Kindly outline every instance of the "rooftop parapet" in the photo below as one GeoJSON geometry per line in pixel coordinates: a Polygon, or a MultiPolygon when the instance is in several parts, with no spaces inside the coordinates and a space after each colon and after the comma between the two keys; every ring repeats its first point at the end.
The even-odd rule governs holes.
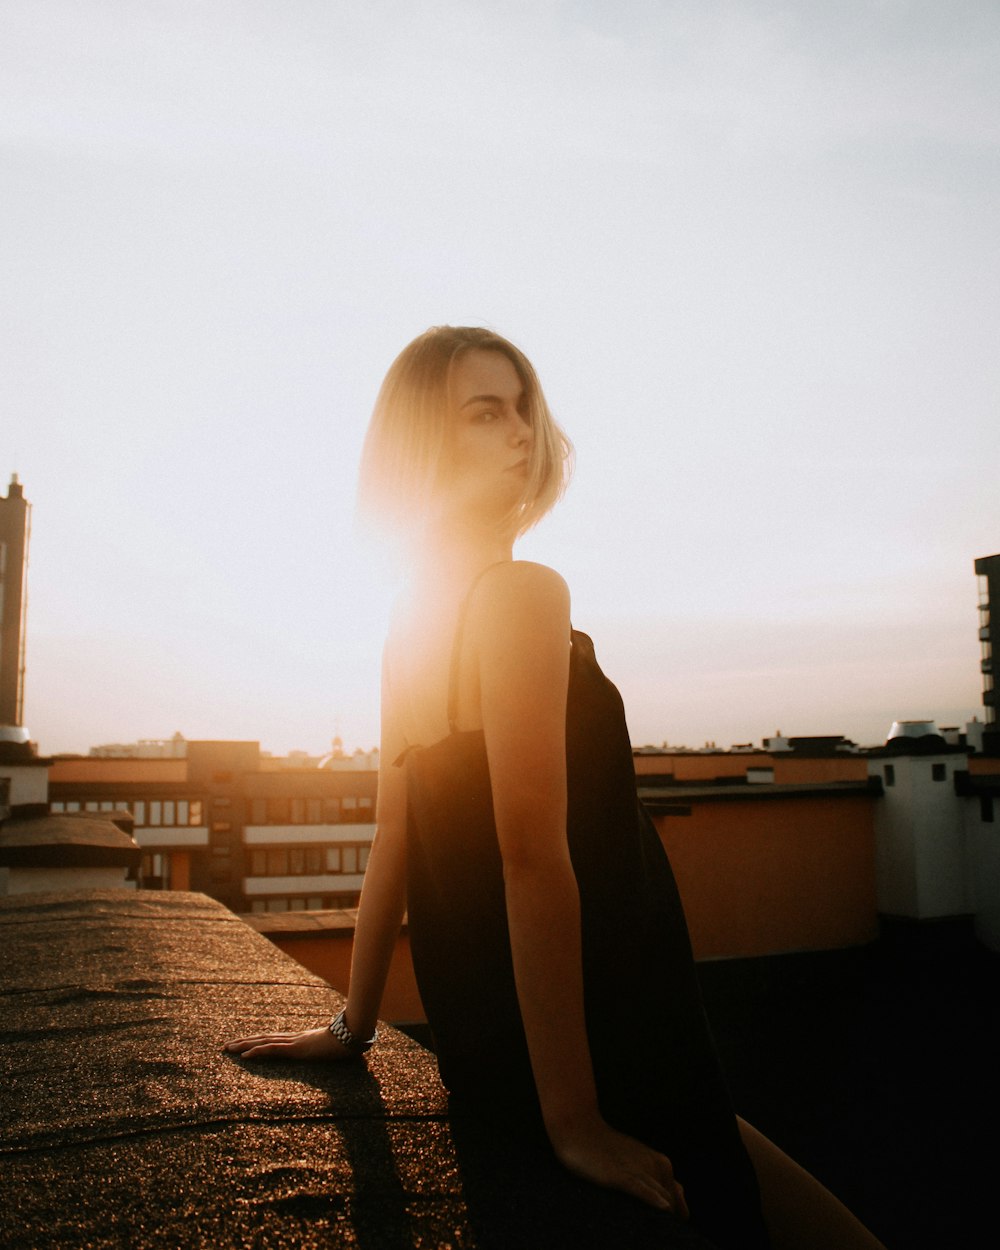
{"type": "Polygon", "coordinates": [[[554,1162],[547,1148],[451,1118],[432,1055],[389,1027],[365,1062],[322,1065],[298,1063],[257,1065],[233,1060],[219,1050],[226,1037],[312,1025],[342,1005],[344,999],[220,905],[198,894],[111,890],[0,898],[2,1053],[0,1153],[7,1191],[0,1207],[0,1244],[10,1250],[46,1245],[104,1247],[358,1247],[362,1250],[451,1250],[629,1246],[710,1250],[694,1230],[625,1197],[578,1182],[554,1162]]]}

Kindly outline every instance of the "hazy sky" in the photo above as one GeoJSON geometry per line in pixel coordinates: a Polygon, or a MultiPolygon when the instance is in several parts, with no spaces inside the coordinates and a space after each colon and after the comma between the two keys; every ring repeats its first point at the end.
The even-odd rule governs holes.
{"type": "Polygon", "coordinates": [[[26,721],[44,753],[151,736],[259,738],[266,749],[323,751],[338,730],[348,747],[376,742],[378,654],[391,588],[352,535],[353,482],[366,420],[384,370],[401,346],[430,323],[485,323],[515,339],[535,361],[552,406],[578,447],[576,481],[561,508],[522,544],[521,554],[559,567],[574,591],[573,623],[594,636],[604,668],[623,689],[634,743],[756,742],[764,735],[842,732],[865,743],[881,741],[894,717],[961,722],[982,710],[973,558],[1000,550],[1000,212],[1000,5],[994,0],[816,0],[812,2],[413,0],[0,0],[1,490],[16,470],[33,505],[26,721]]]}

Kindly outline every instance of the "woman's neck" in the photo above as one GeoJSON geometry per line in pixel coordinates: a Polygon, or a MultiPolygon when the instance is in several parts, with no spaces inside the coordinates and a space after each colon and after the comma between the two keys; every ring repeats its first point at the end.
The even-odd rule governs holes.
{"type": "Polygon", "coordinates": [[[456,528],[451,532],[442,531],[429,535],[416,556],[411,571],[411,581],[415,584],[430,582],[439,586],[451,582],[464,584],[487,566],[512,559],[513,540],[494,531],[481,531],[456,528]]]}

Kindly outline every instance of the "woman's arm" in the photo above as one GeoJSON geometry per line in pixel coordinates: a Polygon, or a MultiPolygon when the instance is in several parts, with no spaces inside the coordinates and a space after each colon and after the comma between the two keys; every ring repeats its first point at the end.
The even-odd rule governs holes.
{"type": "MultiPolygon", "coordinates": [[[[345,1020],[354,1038],[365,1039],[373,1034],[389,966],[405,910],[406,868],[406,819],[405,770],[392,766],[404,745],[399,732],[388,680],[388,662],[383,658],[380,762],[375,834],[363,884],[353,946],[350,982],[345,1020]]],[[[347,1058],[352,1055],[324,1026],[297,1033],[263,1035],[238,1039],[227,1043],[225,1049],[246,1058],[347,1058]]]]}
{"type": "Polygon", "coordinates": [[[560,577],[542,566],[521,562],[500,566],[481,583],[469,627],[478,655],[483,726],[489,762],[498,837],[503,861],[507,911],[518,998],[544,1121],[552,1146],[564,1165],[583,1177],[686,1215],[683,1192],[666,1157],[609,1127],[600,1116],[584,1017],[579,895],[567,843],[565,726],[570,630],[568,590],[560,577]]]}

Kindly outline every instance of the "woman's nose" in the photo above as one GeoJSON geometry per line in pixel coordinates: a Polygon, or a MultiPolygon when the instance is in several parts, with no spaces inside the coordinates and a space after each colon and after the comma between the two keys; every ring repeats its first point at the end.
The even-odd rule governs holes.
{"type": "Polygon", "coordinates": [[[511,442],[515,445],[520,445],[524,443],[530,443],[532,436],[532,429],[527,419],[521,413],[515,413],[514,416],[510,436],[511,442]]]}

